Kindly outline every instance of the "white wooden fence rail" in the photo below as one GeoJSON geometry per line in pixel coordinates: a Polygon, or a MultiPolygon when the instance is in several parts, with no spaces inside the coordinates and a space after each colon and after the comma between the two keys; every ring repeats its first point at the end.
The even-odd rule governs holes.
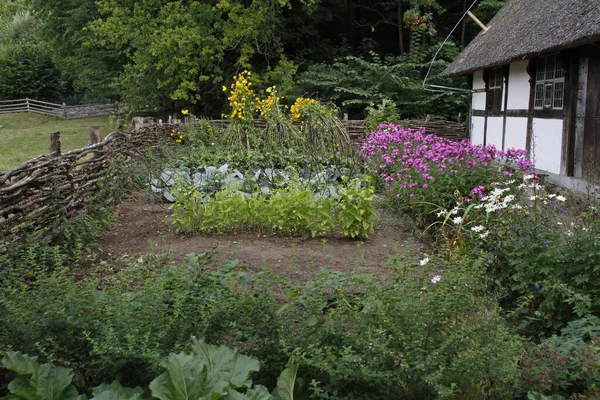
{"type": "Polygon", "coordinates": [[[24,98],[25,99],[7,100],[0,100],[0,114],[24,112],[30,112],[59,117],[64,118],[73,118],[98,115],[109,115],[117,113],[117,108],[115,104],[93,105],[89,105],[69,106],[48,102],[24,98]]]}
{"type": "Polygon", "coordinates": [[[25,98],[24,99],[8,100],[0,100],[0,114],[22,112],[31,112],[66,118],[66,114],[63,105],[25,98]]]}

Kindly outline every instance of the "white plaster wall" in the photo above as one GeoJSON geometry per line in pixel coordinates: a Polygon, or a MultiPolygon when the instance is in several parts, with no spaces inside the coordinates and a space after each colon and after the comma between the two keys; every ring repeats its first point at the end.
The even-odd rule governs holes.
{"type": "Polygon", "coordinates": [[[470,138],[472,143],[478,145],[483,145],[484,124],[485,118],[483,117],[472,117],[471,132],[471,138],[470,138]]]}
{"type": "MultiPolygon", "coordinates": [[[[486,92],[480,93],[472,93],[472,110],[485,110],[486,100],[486,92]]],[[[485,83],[483,77],[483,70],[479,70],[474,72],[473,77],[473,90],[481,89],[485,89],[485,83]]]]}
{"type": "Polygon", "coordinates": [[[505,142],[505,150],[510,148],[521,149],[526,149],[527,119],[528,118],[523,118],[507,117],[506,125],[505,142]]]}
{"type": "Polygon", "coordinates": [[[539,119],[534,118],[533,123],[533,158],[535,161],[535,168],[557,174],[561,173],[560,172],[563,122],[562,120],[552,119],[539,119]]]}
{"type": "Polygon", "coordinates": [[[523,61],[518,61],[510,64],[508,84],[508,99],[507,108],[510,110],[527,110],[529,107],[529,97],[530,93],[529,76],[526,70],[529,62],[527,59],[523,61]]]}
{"type": "Polygon", "coordinates": [[[487,128],[487,136],[486,145],[494,145],[497,149],[502,149],[502,135],[503,121],[503,117],[488,117],[487,128]]]}

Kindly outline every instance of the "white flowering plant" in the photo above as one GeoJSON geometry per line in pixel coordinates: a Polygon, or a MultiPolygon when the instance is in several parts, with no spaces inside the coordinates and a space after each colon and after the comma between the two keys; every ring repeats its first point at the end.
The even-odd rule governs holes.
{"type": "Polygon", "coordinates": [[[468,201],[463,197],[457,197],[455,208],[435,210],[444,244],[458,257],[470,256],[479,254],[493,261],[490,271],[496,281],[508,291],[506,302],[512,303],[512,314],[519,319],[528,333],[554,332],[572,319],[581,317],[591,312],[600,313],[600,299],[595,295],[600,289],[600,282],[595,278],[600,271],[600,227],[597,210],[591,209],[575,221],[564,214],[567,198],[563,195],[550,193],[535,175],[529,174],[520,179],[503,179],[488,187],[477,187],[473,189],[474,197],[468,201]]]}

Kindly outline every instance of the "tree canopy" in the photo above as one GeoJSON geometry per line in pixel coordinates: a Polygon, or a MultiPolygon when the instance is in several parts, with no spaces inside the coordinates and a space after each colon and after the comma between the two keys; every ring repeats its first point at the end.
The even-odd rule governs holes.
{"type": "MultiPolygon", "coordinates": [[[[243,69],[252,69],[264,85],[275,84],[283,77],[293,83],[295,94],[314,94],[337,103],[343,110],[359,116],[366,106],[384,99],[392,99],[404,108],[403,114],[413,117],[423,113],[423,106],[431,107],[429,114],[448,117],[466,107],[464,96],[434,94],[423,91],[420,85],[438,46],[472,3],[466,0],[271,0],[142,0],[14,0],[0,4],[0,19],[8,20],[25,12],[38,28],[26,30],[35,37],[29,41],[50,49],[50,60],[63,85],[60,95],[79,94],[91,99],[121,100],[132,111],[168,111],[184,105],[194,107],[197,113],[211,116],[220,115],[225,99],[219,87],[232,81],[232,76],[243,69]],[[408,107],[418,101],[419,107],[408,107]]],[[[466,18],[433,65],[434,79],[440,80],[438,73],[480,29],[466,18]]],[[[475,13],[486,22],[504,3],[498,0],[479,0],[475,13]]],[[[12,53],[12,59],[27,59],[26,55],[12,53]]],[[[0,54],[11,46],[0,41],[0,54]]],[[[457,80],[445,84],[464,85],[465,81],[457,80]]]]}

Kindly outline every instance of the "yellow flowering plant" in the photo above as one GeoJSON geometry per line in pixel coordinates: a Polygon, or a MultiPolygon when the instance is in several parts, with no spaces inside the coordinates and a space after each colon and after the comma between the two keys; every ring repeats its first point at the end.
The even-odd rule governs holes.
{"type": "Polygon", "coordinates": [[[253,120],[259,99],[258,99],[254,90],[252,87],[252,75],[250,71],[244,70],[233,77],[234,81],[229,88],[223,85],[222,89],[228,96],[229,106],[232,114],[224,116],[234,121],[249,121],[253,120]]]}
{"type": "Polygon", "coordinates": [[[178,143],[183,143],[184,139],[183,131],[182,133],[181,131],[176,129],[172,129],[170,132],[170,136],[178,143]]]}
{"type": "Polygon", "coordinates": [[[298,121],[304,119],[310,112],[312,107],[316,107],[320,104],[318,100],[308,98],[298,97],[290,109],[291,115],[291,119],[294,121],[298,121]]]}

